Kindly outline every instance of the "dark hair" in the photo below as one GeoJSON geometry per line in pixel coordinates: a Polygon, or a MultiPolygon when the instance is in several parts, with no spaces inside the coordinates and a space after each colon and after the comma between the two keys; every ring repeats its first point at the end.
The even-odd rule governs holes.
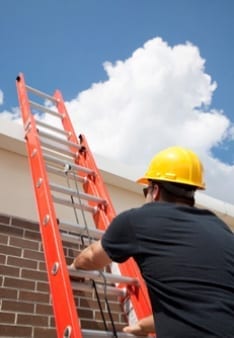
{"type": "Polygon", "coordinates": [[[195,202],[194,194],[196,190],[196,187],[184,184],[179,183],[175,183],[163,181],[152,181],[152,185],[158,185],[160,188],[160,195],[161,197],[164,201],[173,203],[180,202],[187,204],[191,206],[194,206],[195,202]]]}

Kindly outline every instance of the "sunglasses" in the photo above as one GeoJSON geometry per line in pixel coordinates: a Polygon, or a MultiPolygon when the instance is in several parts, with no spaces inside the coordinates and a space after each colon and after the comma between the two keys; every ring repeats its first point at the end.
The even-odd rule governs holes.
{"type": "Polygon", "coordinates": [[[143,194],[146,199],[147,195],[153,191],[154,187],[153,185],[149,185],[149,186],[143,188],[143,194]]]}

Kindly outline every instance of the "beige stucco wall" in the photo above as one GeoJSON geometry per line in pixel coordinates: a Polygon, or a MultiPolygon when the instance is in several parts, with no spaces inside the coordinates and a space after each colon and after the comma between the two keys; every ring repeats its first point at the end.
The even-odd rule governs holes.
{"type": "Polygon", "coordinates": [[[32,220],[36,220],[36,210],[33,193],[33,188],[28,166],[27,158],[21,155],[6,150],[0,149],[0,179],[1,183],[0,200],[1,200],[0,207],[0,213],[26,218],[32,220]]]}

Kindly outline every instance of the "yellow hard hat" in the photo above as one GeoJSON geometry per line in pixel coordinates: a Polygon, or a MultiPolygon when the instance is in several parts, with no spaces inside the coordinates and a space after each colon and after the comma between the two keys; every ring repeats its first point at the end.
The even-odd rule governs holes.
{"type": "Polygon", "coordinates": [[[154,156],[150,163],[145,175],[137,180],[138,183],[147,184],[149,180],[153,180],[166,181],[174,183],[179,183],[193,186],[199,189],[205,189],[205,184],[203,180],[203,167],[197,155],[193,152],[191,150],[176,146],[163,150],[154,156]]]}

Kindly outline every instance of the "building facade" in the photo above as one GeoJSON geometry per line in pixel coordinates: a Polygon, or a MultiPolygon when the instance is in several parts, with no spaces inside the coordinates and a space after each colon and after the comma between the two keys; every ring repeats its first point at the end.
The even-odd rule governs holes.
{"type": "MultiPolygon", "coordinates": [[[[0,295],[1,299],[0,308],[0,337],[32,337],[36,338],[51,337],[56,337],[55,328],[44,257],[37,217],[37,213],[24,139],[24,134],[22,126],[10,121],[0,120],[0,179],[1,183],[0,196],[0,272],[0,295]]],[[[128,208],[141,205],[144,201],[141,189],[134,181],[138,173],[131,168],[108,160],[96,155],[95,157],[97,165],[100,170],[114,206],[117,213],[128,208]]],[[[98,303],[92,290],[88,291],[83,291],[76,289],[74,293],[75,301],[78,307],[82,328],[97,330],[104,330],[103,321],[98,303]]],[[[196,199],[198,206],[211,209],[221,217],[234,231],[234,206],[198,192],[196,199]]],[[[127,318],[124,312],[118,295],[111,295],[109,299],[116,328],[120,330],[127,322],[127,318]]],[[[71,243],[64,240],[64,252],[68,265],[81,248],[81,242],[71,243]]],[[[106,305],[101,294],[101,301],[108,328],[112,329],[106,305]]]]}

